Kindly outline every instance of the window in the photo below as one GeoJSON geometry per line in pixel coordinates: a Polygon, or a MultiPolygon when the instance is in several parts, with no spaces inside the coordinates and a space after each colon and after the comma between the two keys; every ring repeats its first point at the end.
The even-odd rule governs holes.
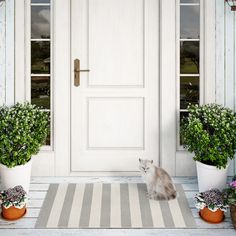
{"type": "MultiPolygon", "coordinates": [[[[52,116],[52,68],[51,70],[52,53],[51,40],[52,42],[51,31],[51,0],[31,0],[30,13],[31,17],[30,36],[30,53],[31,57],[30,68],[30,97],[31,103],[41,107],[44,110],[48,111],[52,116]]],[[[49,135],[45,145],[50,147],[52,144],[52,135],[49,135]]],[[[52,134],[52,127],[50,132],[52,134]]]]}
{"type": "Polygon", "coordinates": [[[177,59],[178,64],[177,67],[177,104],[178,138],[177,148],[181,150],[182,148],[182,141],[179,134],[180,122],[184,117],[188,116],[187,107],[190,104],[200,104],[202,100],[201,95],[202,92],[201,85],[202,76],[201,55],[202,46],[201,41],[202,34],[200,24],[201,26],[201,5],[200,0],[180,0],[177,7],[177,14],[179,23],[177,27],[177,50],[178,48],[177,59]]]}

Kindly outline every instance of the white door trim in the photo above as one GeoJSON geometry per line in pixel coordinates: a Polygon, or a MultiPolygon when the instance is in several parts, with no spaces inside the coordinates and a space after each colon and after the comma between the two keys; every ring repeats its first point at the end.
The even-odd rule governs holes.
{"type": "MultiPolygon", "coordinates": [[[[54,90],[54,110],[55,114],[54,119],[54,151],[43,151],[39,153],[39,157],[35,158],[37,165],[32,173],[38,175],[65,176],[74,175],[70,170],[70,78],[71,73],[70,62],[70,1],[58,0],[54,0],[53,6],[54,12],[54,59],[55,77],[54,90]]],[[[160,116],[160,164],[172,175],[194,175],[192,168],[186,174],[180,171],[176,174],[176,165],[183,165],[183,171],[187,170],[190,165],[190,158],[187,152],[176,151],[176,101],[174,96],[170,97],[168,93],[164,94],[163,89],[168,90],[175,95],[175,83],[171,84],[176,77],[175,44],[176,40],[175,35],[175,28],[176,0],[160,0],[160,39],[159,46],[161,54],[160,57],[160,116]]],[[[30,0],[19,0],[15,2],[15,61],[15,95],[16,101],[24,101],[27,96],[26,75],[26,41],[25,34],[27,30],[26,26],[30,16],[26,14],[27,6],[30,0]]],[[[211,0],[205,1],[201,0],[204,4],[204,11],[206,16],[204,20],[205,34],[204,38],[205,48],[205,59],[204,63],[205,67],[205,102],[215,102],[215,61],[215,0],[211,0]]]]}

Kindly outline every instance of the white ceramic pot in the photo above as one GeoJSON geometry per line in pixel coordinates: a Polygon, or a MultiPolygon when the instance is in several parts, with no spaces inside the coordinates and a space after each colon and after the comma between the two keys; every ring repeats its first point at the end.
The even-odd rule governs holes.
{"type": "Polygon", "coordinates": [[[227,176],[228,164],[225,169],[221,168],[222,169],[219,169],[214,166],[204,164],[200,162],[196,161],[197,170],[198,180],[199,192],[203,192],[208,190],[212,188],[218,188],[221,192],[226,187],[227,176]]]}
{"type": "Polygon", "coordinates": [[[9,168],[4,165],[0,164],[0,171],[1,185],[3,189],[4,190],[8,190],[6,189],[12,188],[18,185],[21,185],[28,194],[29,190],[31,173],[32,159],[24,165],[20,165],[12,168],[9,168]]]}

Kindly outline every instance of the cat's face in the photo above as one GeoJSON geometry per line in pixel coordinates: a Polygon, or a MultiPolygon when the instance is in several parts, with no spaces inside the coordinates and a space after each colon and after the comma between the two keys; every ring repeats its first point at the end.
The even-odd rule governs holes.
{"type": "Polygon", "coordinates": [[[146,174],[152,171],[153,167],[153,160],[149,160],[139,159],[139,167],[140,171],[144,174],[146,174]]]}

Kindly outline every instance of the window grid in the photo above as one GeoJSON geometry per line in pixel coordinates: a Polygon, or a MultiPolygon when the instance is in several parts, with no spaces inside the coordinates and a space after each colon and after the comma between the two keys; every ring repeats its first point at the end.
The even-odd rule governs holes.
{"type": "Polygon", "coordinates": [[[31,0],[30,3],[30,27],[30,31],[29,29],[30,35],[30,45],[29,43],[30,49],[30,88],[29,97],[31,101],[32,95],[32,78],[34,78],[38,77],[47,79],[47,80],[49,84],[49,109],[45,107],[46,108],[42,108],[42,110],[50,112],[50,134],[47,141],[48,143],[42,147],[41,151],[51,151],[53,148],[53,124],[52,126],[53,121],[52,117],[53,117],[53,109],[52,102],[53,104],[52,79],[53,81],[52,74],[52,44],[52,13],[53,15],[52,8],[52,0],[49,2],[51,3],[31,3],[31,0]],[[32,17],[31,19],[32,10],[32,6],[35,10],[38,7],[45,7],[49,8],[49,38],[32,38],[33,36],[31,31],[32,17]],[[36,42],[44,43],[48,42],[49,44],[49,57],[48,57],[50,65],[49,65],[48,69],[50,73],[34,73],[32,70],[32,50],[31,46],[33,42],[38,43],[36,42]]]}
{"type": "Polygon", "coordinates": [[[199,0],[199,3],[182,3],[178,0],[176,8],[177,12],[176,17],[176,22],[178,22],[176,28],[176,41],[177,51],[176,55],[177,59],[177,81],[177,115],[177,140],[176,147],[177,145],[177,150],[181,151],[185,150],[182,145],[181,143],[180,130],[180,126],[181,116],[182,116],[187,113],[187,109],[183,108],[181,108],[181,103],[180,105],[181,99],[180,97],[181,93],[180,86],[181,78],[188,78],[186,77],[193,78],[198,78],[198,93],[199,97],[198,104],[200,103],[201,104],[203,100],[202,82],[203,66],[202,58],[203,50],[202,42],[203,34],[202,24],[203,22],[202,17],[203,19],[202,11],[203,13],[202,5],[203,7],[202,0],[199,0]],[[181,20],[180,22],[181,7],[186,7],[185,9],[190,6],[199,6],[199,25],[200,29],[199,30],[199,38],[181,38],[180,32],[180,28],[181,20]],[[180,58],[181,54],[180,50],[181,46],[179,45],[183,42],[199,42],[199,66],[198,73],[181,73],[180,68],[180,58]]]}

